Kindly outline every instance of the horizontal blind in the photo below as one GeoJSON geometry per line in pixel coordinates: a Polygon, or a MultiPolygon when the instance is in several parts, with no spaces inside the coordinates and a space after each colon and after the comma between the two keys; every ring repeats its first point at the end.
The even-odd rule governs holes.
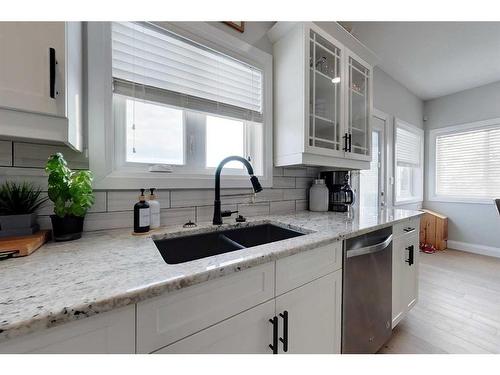
{"type": "Polygon", "coordinates": [[[438,135],[436,139],[436,194],[443,196],[479,198],[491,198],[500,196],[500,124],[491,128],[466,131],[452,134],[438,135]]]}
{"type": "Polygon", "coordinates": [[[262,121],[262,71],[247,64],[164,30],[150,25],[128,22],[112,22],[112,66],[114,82],[114,92],[120,94],[206,112],[221,114],[254,121],[262,121]]]}
{"type": "Polygon", "coordinates": [[[396,164],[400,166],[419,166],[421,158],[421,143],[422,141],[420,136],[412,132],[397,126],[396,131],[396,164]]]}

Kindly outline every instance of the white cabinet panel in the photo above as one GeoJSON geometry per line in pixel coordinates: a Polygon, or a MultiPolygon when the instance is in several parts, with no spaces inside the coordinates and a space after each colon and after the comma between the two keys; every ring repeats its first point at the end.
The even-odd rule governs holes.
{"type": "Polygon", "coordinates": [[[342,268],[342,242],[339,241],[322,247],[280,259],[276,261],[276,296],[305,284],[315,279],[342,268]]]}
{"type": "Polygon", "coordinates": [[[59,116],[65,116],[65,96],[63,91],[65,86],[65,58],[66,50],[65,46],[66,26],[65,22],[1,22],[0,27],[0,49],[2,53],[2,67],[0,71],[0,106],[10,108],[59,116]],[[55,80],[58,93],[55,98],[51,98],[49,89],[50,85],[50,76],[49,51],[50,47],[55,50],[57,63],[55,80]]]}
{"type": "Polygon", "coordinates": [[[159,350],[155,352],[159,354],[170,353],[186,354],[184,353],[223,354],[268,354],[273,353],[269,346],[272,342],[272,326],[269,321],[274,315],[276,301],[272,300],[250,309],[204,330],[159,350]]]}
{"type": "Polygon", "coordinates": [[[135,353],[135,304],[118,310],[105,313],[81,320],[69,323],[30,335],[21,337],[0,344],[0,353],[41,353],[64,354],[94,354],[117,353],[135,353]]]}
{"type": "MultiPolygon", "coordinates": [[[[341,347],[341,306],[342,284],[342,270],[338,270],[276,298],[276,312],[278,316],[286,310],[288,314],[288,353],[292,354],[309,353],[319,354],[324,353],[340,353],[341,347]]],[[[283,338],[283,318],[279,316],[279,335],[283,338]]],[[[283,353],[283,344],[279,342],[279,352],[283,353]]]]}
{"type": "Polygon", "coordinates": [[[142,353],[149,353],[165,346],[247,309],[274,298],[274,262],[266,264],[186,288],[174,293],[141,302],[137,306],[137,352],[142,353]]]}

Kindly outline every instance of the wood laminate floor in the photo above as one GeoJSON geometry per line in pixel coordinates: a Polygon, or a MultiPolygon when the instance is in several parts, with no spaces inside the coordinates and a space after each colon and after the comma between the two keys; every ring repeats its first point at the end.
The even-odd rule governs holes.
{"type": "Polygon", "coordinates": [[[419,300],[417,304],[393,331],[393,336],[378,352],[391,354],[402,353],[410,354],[417,353],[427,354],[440,353],[500,353],[500,259],[448,249],[434,254],[420,253],[419,300]]]}

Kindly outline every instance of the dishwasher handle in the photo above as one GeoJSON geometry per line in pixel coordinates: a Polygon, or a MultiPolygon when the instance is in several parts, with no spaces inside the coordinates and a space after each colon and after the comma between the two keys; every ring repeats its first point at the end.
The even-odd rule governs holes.
{"type": "Polygon", "coordinates": [[[365,247],[360,248],[347,251],[347,258],[369,254],[375,253],[383,250],[389,246],[392,240],[392,234],[391,234],[383,241],[379,243],[365,247]]]}

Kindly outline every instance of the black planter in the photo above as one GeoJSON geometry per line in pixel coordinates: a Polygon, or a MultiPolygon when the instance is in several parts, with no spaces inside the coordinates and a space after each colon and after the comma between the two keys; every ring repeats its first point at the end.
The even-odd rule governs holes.
{"type": "Polygon", "coordinates": [[[56,241],[66,241],[75,240],[81,238],[82,233],[83,229],[84,217],[80,217],[71,215],[67,215],[62,218],[56,215],[51,215],[52,226],[53,232],[53,239],[56,241]]]}

